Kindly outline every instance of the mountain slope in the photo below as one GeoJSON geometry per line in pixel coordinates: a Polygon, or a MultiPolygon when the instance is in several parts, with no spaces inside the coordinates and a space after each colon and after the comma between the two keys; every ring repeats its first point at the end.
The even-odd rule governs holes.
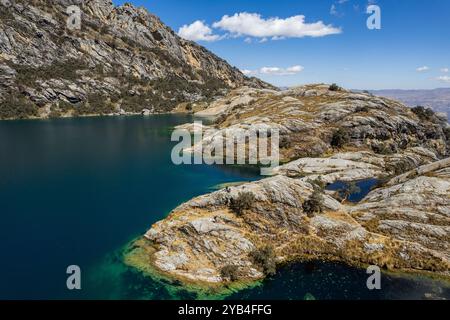
{"type": "Polygon", "coordinates": [[[399,100],[400,101],[411,107],[419,106],[430,107],[437,112],[447,113],[447,118],[450,114],[450,88],[437,88],[439,89],[427,90],[371,90],[370,92],[377,95],[399,100]]]}
{"type": "Polygon", "coordinates": [[[201,101],[223,93],[225,89],[246,85],[260,87],[269,86],[258,80],[246,78],[241,72],[199,45],[182,39],[156,17],[143,8],[136,8],[129,4],[115,7],[110,0],[71,1],[67,0],[36,0],[32,1],[4,0],[0,4],[0,118],[9,118],[71,114],[101,114],[119,112],[140,112],[144,109],[154,112],[169,111],[181,102],[201,101]],[[82,11],[80,31],[67,29],[67,7],[77,3],[82,11]]]}
{"type": "MultiPolygon", "coordinates": [[[[200,116],[217,116],[216,126],[220,131],[247,129],[251,124],[280,130],[281,149],[280,154],[283,162],[290,161],[303,157],[316,156],[332,153],[335,148],[332,141],[340,133],[342,142],[346,147],[375,152],[379,154],[394,154],[411,147],[424,147],[430,150],[438,157],[448,156],[450,148],[450,128],[446,121],[437,114],[409,108],[397,101],[364,93],[353,92],[342,89],[338,91],[329,90],[329,85],[307,85],[284,91],[277,91],[242,88],[231,91],[226,97],[216,100],[206,109],[196,114],[200,116]]],[[[209,137],[205,135],[203,139],[203,145],[213,145],[215,136],[209,137]]]]}

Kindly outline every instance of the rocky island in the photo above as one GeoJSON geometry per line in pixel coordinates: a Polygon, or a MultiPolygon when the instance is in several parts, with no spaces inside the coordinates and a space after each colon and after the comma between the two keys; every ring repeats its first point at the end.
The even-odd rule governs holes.
{"type": "MultiPolygon", "coordinates": [[[[277,265],[288,262],[320,259],[343,262],[357,266],[372,264],[390,270],[424,272],[450,278],[450,130],[445,117],[420,108],[410,109],[398,102],[366,93],[355,93],[335,86],[321,85],[309,85],[280,92],[266,89],[238,88],[223,98],[215,101],[196,115],[214,117],[216,121],[213,126],[220,131],[247,127],[253,124],[278,128],[281,133],[281,154],[284,164],[273,171],[273,176],[258,181],[230,187],[195,198],[179,206],[165,219],[155,224],[144,236],[133,243],[125,256],[126,263],[148,273],[155,272],[186,282],[214,286],[236,281],[253,281],[274,273],[277,265]],[[324,187],[336,181],[352,182],[375,177],[379,182],[359,203],[351,203],[324,187]]],[[[212,144],[212,137],[205,137],[201,144],[212,144]]]]}

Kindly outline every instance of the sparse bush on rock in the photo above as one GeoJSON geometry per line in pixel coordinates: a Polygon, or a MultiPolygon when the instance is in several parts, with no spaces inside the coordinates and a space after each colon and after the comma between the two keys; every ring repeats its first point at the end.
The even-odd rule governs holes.
{"type": "Polygon", "coordinates": [[[421,120],[425,120],[429,121],[433,119],[434,115],[434,111],[432,109],[423,107],[424,106],[417,106],[411,109],[421,120]]]}
{"type": "Polygon", "coordinates": [[[322,194],[319,190],[315,189],[309,198],[303,203],[302,208],[303,206],[303,210],[307,215],[309,217],[314,217],[316,213],[322,213],[324,209],[324,203],[323,205],[324,200],[322,194]]]}
{"type": "Polygon", "coordinates": [[[350,141],[350,136],[347,130],[343,129],[344,128],[340,128],[336,131],[335,131],[332,137],[331,142],[331,146],[338,148],[340,148],[350,141]]]}
{"type": "Polygon", "coordinates": [[[251,252],[250,256],[252,259],[254,264],[258,266],[266,276],[271,276],[276,274],[276,263],[274,250],[272,246],[268,245],[257,249],[251,252]]]}
{"type": "Polygon", "coordinates": [[[237,281],[239,278],[239,273],[238,266],[234,265],[225,265],[220,271],[221,276],[222,278],[232,282],[237,281]]]}
{"type": "Polygon", "coordinates": [[[59,109],[63,112],[68,112],[70,110],[74,109],[74,106],[71,104],[65,101],[59,101],[58,105],[59,109]]]}
{"type": "Polygon", "coordinates": [[[24,85],[30,87],[35,87],[37,80],[64,79],[74,81],[78,79],[77,71],[83,69],[87,68],[86,63],[81,59],[69,59],[66,61],[56,61],[49,65],[44,65],[37,68],[24,65],[13,64],[12,67],[16,70],[17,74],[16,80],[19,85],[24,85]]]}
{"type": "Polygon", "coordinates": [[[282,136],[281,135],[280,144],[279,142],[279,147],[282,149],[287,149],[291,147],[292,147],[292,142],[290,136],[286,135],[282,136]]]}
{"type": "Polygon", "coordinates": [[[20,96],[9,94],[4,97],[4,99],[0,101],[0,119],[20,119],[27,118],[33,116],[38,116],[38,107],[33,103],[24,97],[20,96]]]}
{"type": "Polygon", "coordinates": [[[397,176],[405,173],[415,168],[416,167],[414,163],[405,159],[406,160],[400,160],[391,164],[388,164],[386,168],[388,170],[387,171],[391,172],[393,176],[397,176]]]}
{"type": "Polygon", "coordinates": [[[232,198],[230,201],[230,209],[234,212],[239,216],[243,214],[244,211],[250,209],[252,205],[255,200],[255,197],[253,193],[249,192],[239,192],[238,197],[236,198],[232,198]]]}
{"type": "Polygon", "coordinates": [[[336,83],[332,83],[334,84],[330,85],[329,90],[332,91],[340,91],[342,90],[341,87],[339,87],[336,83]]]}
{"type": "Polygon", "coordinates": [[[369,112],[370,108],[367,106],[358,106],[355,111],[357,113],[364,113],[369,112]]]}
{"type": "Polygon", "coordinates": [[[352,182],[346,183],[343,188],[339,190],[339,194],[342,198],[343,201],[345,201],[353,194],[359,193],[361,192],[361,188],[353,181],[352,182]]]}
{"type": "Polygon", "coordinates": [[[227,115],[223,114],[222,114],[216,119],[214,120],[215,124],[221,124],[226,121],[227,117],[227,115]]]}
{"type": "Polygon", "coordinates": [[[320,176],[313,180],[308,180],[309,183],[313,185],[314,188],[320,190],[324,190],[326,186],[326,183],[323,181],[322,176],[320,176]]]}
{"type": "Polygon", "coordinates": [[[447,141],[450,141],[450,126],[446,126],[448,127],[444,128],[444,133],[447,141]]]}
{"type": "Polygon", "coordinates": [[[390,155],[396,152],[397,151],[397,147],[395,145],[391,144],[379,143],[381,144],[376,144],[372,145],[372,149],[375,153],[385,155],[390,155]]]}

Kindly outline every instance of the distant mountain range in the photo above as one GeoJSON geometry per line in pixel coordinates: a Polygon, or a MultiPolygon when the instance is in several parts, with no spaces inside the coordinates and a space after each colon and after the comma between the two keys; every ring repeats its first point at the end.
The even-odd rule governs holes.
{"type": "Polygon", "coordinates": [[[381,96],[398,100],[402,102],[411,107],[420,106],[418,105],[432,108],[434,111],[446,113],[449,118],[450,112],[450,88],[437,88],[439,89],[425,90],[399,90],[395,89],[389,90],[370,90],[374,95],[381,96]]]}

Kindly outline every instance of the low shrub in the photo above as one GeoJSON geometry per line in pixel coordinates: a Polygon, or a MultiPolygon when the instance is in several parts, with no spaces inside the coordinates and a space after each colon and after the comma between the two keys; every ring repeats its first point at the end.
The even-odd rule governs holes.
{"type": "Polygon", "coordinates": [[[361,189],[355,182],[351,181],[353,182],[346,183],[343,188],[340,189],[338,193],[343,198],[341,199],[345,201],[353,194],[362,192],[361,191],[361,189]]]}
{"type": "Polygon", "coordinates": [[[376,144],[372,145],[372,149],[375,153],[385,155],[390,155],[395,153],[397,148],[396,147],[396,146],[391,144],[387,144],[381,143],[383,144],[376,144]]]}
{"type": "Polygon", "coordinates": [[[314,188],[319,190],[324,190],[326,186],[326,183],[323,181],[322,176],[320,176],[313,180],[308,180],[308,182],[312,184],[314,188]]]}
{"type": "Polygon", "coordinates": [[[25,85],[31,87],[35,87],[36,80],[65,79],[74,81],[78,79],[77,71],[83,69],[88,68],[86,64],[83,60],[79,59],[70,59],[66,61],[56,61],[50,65],[41,66],[37,68],[21,65],[13,65],[12,67],[16,70],[17,74],[16,78],[18,85],[25,85]]]}
{"type": "Polygon", "coordinates": [[[287,149],[291,147],[292,147],[292,142],[290,137],[286,135],[282,135],[280,140],[279,147],[282,149],[287,149]]]}
{"type": "Polygon", "coordinates": [[[329,90],[332,91],[340,91],[342,90],[341,87],[339,87],[336,83],[332,83],[334,84],[330,85],[329,90]]]}
{"type": "Polygon", "coordinates": [[[421,120],[425,120],[429,121],[433,119],[434,115],[434,111],[432,109],[423,107],[424,106],[417,106],[413,108],[412,109],[413,113],[415,113],[421,120]]]}
{"type": "Polygon", "coordinates": [[[266,276],[271,276],[276,274],[276,262],[274,250],[272,246],[268,245],[257,249],[251,252],[250,256],[252,259],[254,264],[259,267],[266,276]]]}
{"type": "Polygon", "coordinates": [[[357,112],[355,113],[365,113],[369,111],[370,110],[368,106],[358,106],[355,111],[357,112]]]}
{"type": "Polygon", "coordinates": [[[227,265],[223,267],[220,272],[222,278],[233,282],[238,280],[239,278],[238,267],[235,265],[227,265]]]}
{"type": "Polygon", "coordinates": [[[324,209],[324,200],[322,194],[319,190],[315,189],[309,198],[304,202],[302,206],[303,210],[307,215],[309,218],[314,217],[316,213],[322,213],[324,209]]]}
{"type": "Polygon", "coordinates": [[[255,200],[255,197],[253,193],[249,192],[239,192],[238,197],[236,198],[232,198],[230,201],[230,209],[234,212],[239,216],[243,214],[244,211],[250,209],[252,205],[255,200]]]}
{"type": "Polygon", "coordinates": [[[405,173],[415,168],[415,167],[414,163],[405,159],[406,160],[400,160],[386,166],[387,171],[392,173],[394,177],[405,173]]]}
{"type": "Polygon", "coordinates": [[[68,112],[69,110],[73,110],[74,108],[74,107],[71,103],[64,101],[59,101],[58,105],[59,109],[63,112],[68,112]]]}
{"type": "Polygon", "coordinates": [[[215,119],[214,123],[217,124],[221,124],[226,121],[227,117],[227,115],[223,114],[220,115],[220,116],[215,119]]]}
{"type": "Polygon", "coordinates": [[[444,128],[444,130],[443,130],[447,141],[450,141],[450,126],[446,126],[448,127],[444,128]]]}
{"type": "Polygon", "coordinates": [[[347,130],[343,129],[344,128],[339,128],[338,130],[334,132],[331,141],[331,146],[338,148],[340,148],[350,141],[350,136],[347,130]]]}
{"type": "Polygon", "coordinates": [[[1,102],[0,100],[0,119],[23,119],[38,115],[38,107],[28,99],[22,96],[18,96],[11,94],[7,94],[1,102]]]}

